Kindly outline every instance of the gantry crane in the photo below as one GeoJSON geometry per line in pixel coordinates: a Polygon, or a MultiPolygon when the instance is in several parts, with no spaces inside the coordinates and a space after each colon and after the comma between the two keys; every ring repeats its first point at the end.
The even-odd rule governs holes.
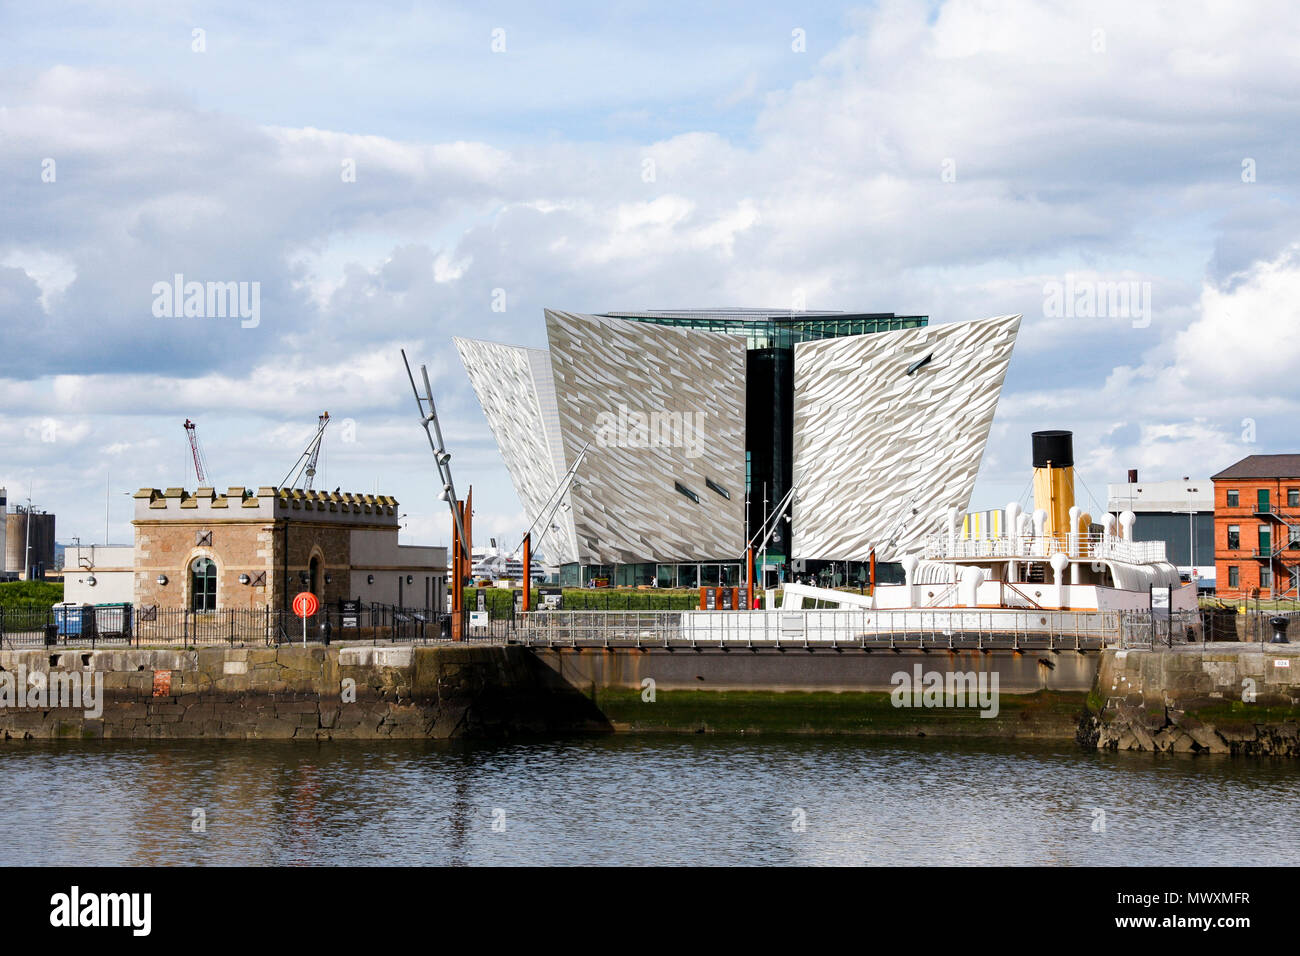
{"type": "Polygon", "coordinates": [[[204,486],[207,481],[207,464],[197,438],[196,429],[196,424],[187,418],[184,422],[184,426],[191,449],[198,486],[204,486]]]}
{"type": "Polygon", "coordinates": [[[311,490],[317,467],[323,435],[330,417],[327,411],[319,415],[317,431],[279,486],[292,488],[297,486],[297,481],[302,477],[304,490],[311,490]]]}

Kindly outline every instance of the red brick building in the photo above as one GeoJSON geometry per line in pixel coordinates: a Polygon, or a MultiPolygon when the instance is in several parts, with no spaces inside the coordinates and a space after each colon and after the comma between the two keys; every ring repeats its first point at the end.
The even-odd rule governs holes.
{"type": "Polygon", "coordinates": [[[1257,589],[1261,598],[1300,597],[1300,454],[1251,455],[1213,476],[1215,503],[1215,556],[1217,576],[1216,594],[1228,598],[1252,597],[1257,589]]]}

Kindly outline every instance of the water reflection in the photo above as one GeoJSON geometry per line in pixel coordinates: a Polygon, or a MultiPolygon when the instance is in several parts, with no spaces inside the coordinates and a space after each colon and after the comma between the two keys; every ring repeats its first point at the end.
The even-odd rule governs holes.
{"type": "Polygon", "coordinates": [[[1170,755],[1082,753],[1067,745],[780,738],[622,737],[481,745],[460,743],[10,742],[0,747],[0,810],[8,824],[0,852],[2,864],[538,864],[1050,864],[1295,864],[1300,848],[1276,827],[1300,809],[1300,766],[1291,761],[1170,755]],[[192,830],[194,809],[205,811],[206,833],[192,830]],[[1094,830],[1098,811],[1104,811],[1105,831],[1094,830]]]}

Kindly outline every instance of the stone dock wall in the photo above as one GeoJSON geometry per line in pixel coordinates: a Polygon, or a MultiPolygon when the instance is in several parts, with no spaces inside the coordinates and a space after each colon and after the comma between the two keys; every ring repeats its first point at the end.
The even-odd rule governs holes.
{"type": "Polygon", "coordinates": [[[0,739],[125,738],[309,739],[488,738],[569,733],[793,733],[1077,740],[1087,748],[1300,756],[1300,646],[1224,643],[1149,650],[1064,651],[758,650],[635,648],[530,648],[514,645],[213,647],[196,649],[94,649],[0,650],[0,739]],[[898,675],[960,675],[997,681],[996,713],[968,698],[913,699],[901,708],[892,693],[898,675]]]}
{"type": "Polygon", "coordinates": [[[1074,739],[1088,693],[1095,684],[1099,652],[990,650],[817,648],[676,648],[654,647],[605,649],[557,646],[537,649],[534,653],[569,685],[583,690],[617,731],[642,732],[849,734],[879,736],[998,738],[1003,739],[1074,739]],[[994,714],[966,701],[944,698],[939,706],[895,706],[896,675],[904,674],[914,681],[919,669],[921,676],[960,674],[977,678],[997,674],[998,705],[994,714]]]}
{"type": "Polygon", "coordinates": [[[531,734],[610,729],[592,703],[532,657],[513,648],[490,646],[420,647],[321,646],[310,645],[273,648],[212,647],[193,650],[0,650],[0,738],[223,738],[232,739],[439,738],[531,734]],[[84,689],[94,680],[102,689],[102,713],[96,715],[84,689]],[[80,699],[72,707],[66,689],[78,689],[80,699]],[[20,704],[15,695],[20,684],[25,696],[20,704]]]}
{"type": "Polygon", "coordinates": [[[308,646],[108,650],[0,650],[0,738],[181,738],[282,739],[499,737],[576,732],[769,732],[1067,739],[1074,736],[1099,664],[1097,652],[927,651],[751,651],[521,647],[496,645],[308,646]],[[996,715],[969,699],[955,705],[895,707],[890,695],[892,675],[926,673],[998,676],[996,715]],[[54,688],[72,681],[100,683],[102,712],[94,714],[83,692],[79,707],[60,700],[54,688]]]}
{"type": "Polygon", "coordinates": [[[1096,691],[1089,699],[1093,716],[1081,730],[1082,738],[1101,749],[1288,756],[1300,756],[1300,646],[1287,644],[1213,643],[1148,650],[1110,650],[1103,652],[1096,691]]]}

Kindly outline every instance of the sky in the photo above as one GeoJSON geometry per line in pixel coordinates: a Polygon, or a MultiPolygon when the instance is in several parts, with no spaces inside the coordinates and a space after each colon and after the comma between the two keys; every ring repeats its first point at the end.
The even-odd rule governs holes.
{"type": "Polygon", "coordinates": [[[1071,428],[1085,506],[1136,467],[1145,480],[1204,477],[1248,454],[1295,452],[1300,408],[1300,216],[1300,11],[1289,3],[962,2],[849,5],[641,3],[562,4],[210,4],[123,1],[0,5],[0,487],[58,515],[59,541],[131,541],[132,491],[195,484],[182,421],[194,419],[215,486],[279,484],[328,409],[319,488],[394,494],[402,504],[405,543],[447,543],[449,522],[398,350],[429,368],[459,489],[474,485],[476,536],[514,545],[528,524],[451,341],[457,335],[545,347],[543,307],[580,311],[739,306],[923,313],[935,324],[1020,312],[1025,316],[971,506],[1000,507],[1026,493],[1031,430],[1071,428]],[[256,320],[169,310],[157,291],[179,274],[187,281],[257,285],[256,320]]]}

